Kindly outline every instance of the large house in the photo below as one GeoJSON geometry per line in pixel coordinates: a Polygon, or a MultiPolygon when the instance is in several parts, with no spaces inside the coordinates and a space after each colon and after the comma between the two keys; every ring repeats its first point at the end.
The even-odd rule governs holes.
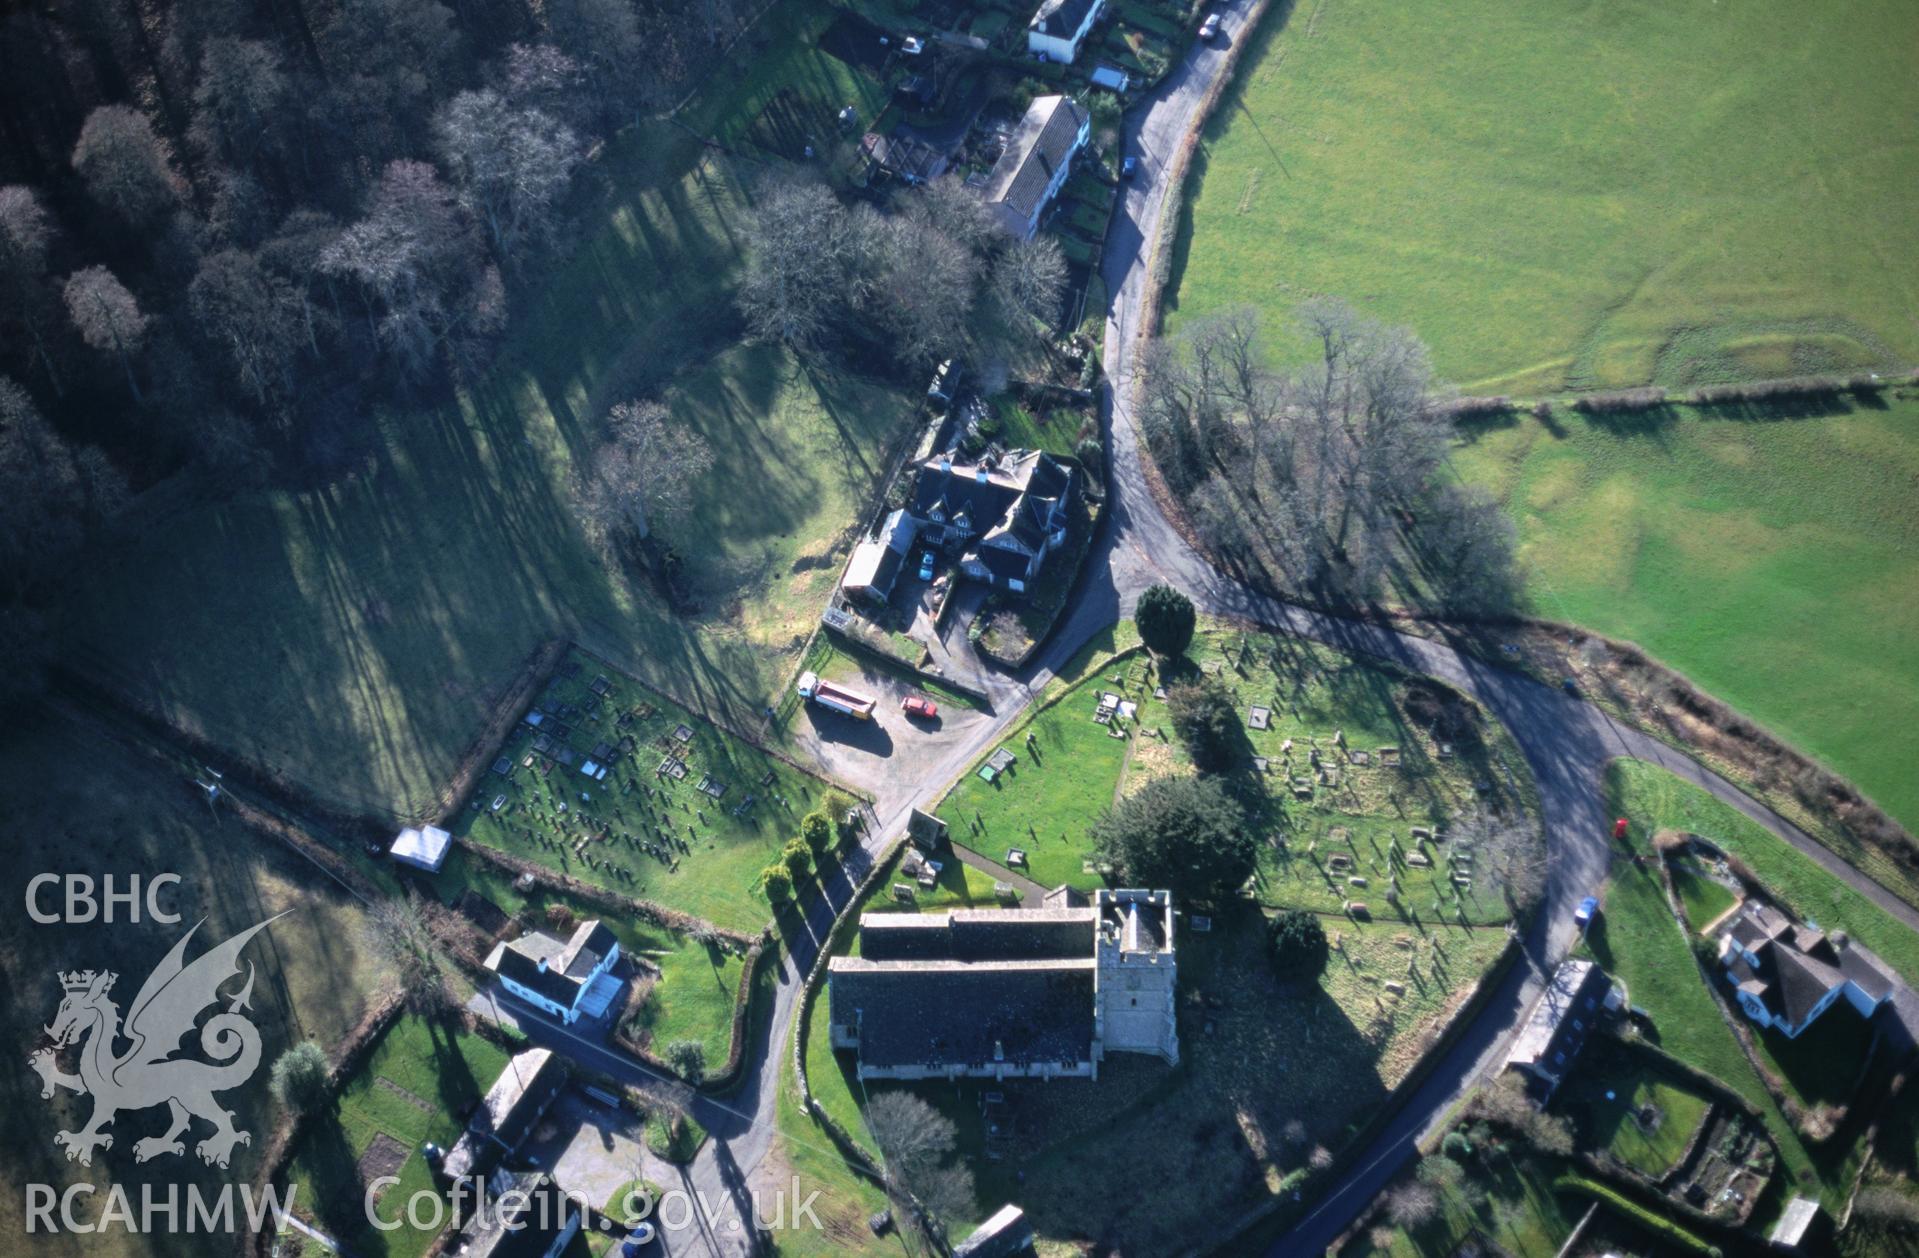
{"type": "Polygon", "coordinates": [[[1610,978],[1591,960],[1569,959],[1560,965],[1529,1014],[1508,1055],[1506,1065],[1525,1077],[1529,1093],[1543,1104],[1560,1083],[1604,1011],[1621,1003],[1610,978]]]}
{"type": "Polygon", "coordinates": [[[1811,925],[1797,923],[1773,906],[1748,899],[1719,931],[1719,958],[1741,1009],[1751,1021],[1795,1038],[1842,996],[1863,1016],[1870,1016],[1890,997],[1895,983],[1871,957],[1811,925]]]}
{"type": "Polygon", "coordinates": [[[1089,141],[1091,115],[1085,108],[1061,94],[1036,98],[1028,108],[987,177],[983,192],[986,204],[1001,225],[1020,239],[1032,239],[1045,209],[1067,179],[1073,158],[1089,141]]]}
{"type": "Polygon", "coordinates": [[[842,580],[842,589],[848,597],[874,605],[882,605],[889,599],[899,572],[906,563],[918,530],[918,524],[903,508],[888,515],[876,536],[859,542],[854,548],[842,580]]]}
{"type": "Polygon", "coordinates": [[[567,1075],[563,1062],[548,1049],[534,1048],[511,1057],[472,1116],[467,1127],[441,1164],[441,1174],[454,1183],[484,1174],[487,1169],[518,1149],[566,1083],[567,1075]]]}
{"type": "Polygon", "coordinates": [[[860,956],[836,956],[829,962],[828,1015],[833,1047],[854,1051],[861,1079],[1097,1077],[1098,1065],[1108,1051],[1151,1053],[1173,1064],[1178,1060],[1173,912],[1168,891],[1104,889],[1090,906],[1040,909],[955,910],[937,914],[871,913],[862,915],[860,956]]]}
{"type": "Polygon", "coordinates": [[[962,575],[1014,592],[1023,592],[1037,576],[1049,552],[1065,542],[1076,483],[1072,467],[1041,451],[1015,451],[997,456],[988,454],[972,465],[957,461],[951,451],[923,464],[909,509],[918,542],[958,558],[962,575]]]}
{"type": "Polygon", "coordinates": [[[597,919],[581,922],[565,942],[535,930],[510,943],[498,943],[485,960],[486,969],[496,974],[508,992],[569,1024],[583,1016],[596,1017],[603,1013],[619,988],[619,979],[611,972],[620,955],[618,940],[610,929],[597,919]]]}
{"type": "Polygon", "coordinates": [[[1029,52],[1047,61],[1070,64],[1076,60],[1083,42],[1102,11],[1102,0],[1044,0],[1029,23],[1027,46],[1029,52]]]}

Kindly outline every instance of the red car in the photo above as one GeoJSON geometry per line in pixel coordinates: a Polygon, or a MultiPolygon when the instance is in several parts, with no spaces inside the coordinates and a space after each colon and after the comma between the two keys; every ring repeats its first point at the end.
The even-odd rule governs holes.
{"type": "Polygon", "coordinates": [[[938,709],[933,701],[921,695],[909,695],[902,699],[901,706],[906,715],[913,718],[930,719],[937,716],[938,709]]]}

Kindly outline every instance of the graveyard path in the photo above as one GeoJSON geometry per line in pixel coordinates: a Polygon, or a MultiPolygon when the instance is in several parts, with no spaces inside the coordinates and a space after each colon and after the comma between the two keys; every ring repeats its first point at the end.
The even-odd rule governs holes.
{"type": "MultiPolygon", "coordinates": [[[[853,883],[902,831],[909,808],[931,807],[953,782],[1008,732],[1033,699],[1083,646],[1131,610],[1145,587],[1161,580],[1187,592],[1201,609],[1388,661],[1470,692],[1512,732],[1539,786],[1550,861],[1544,904],[1524,938],[1524,956],[1370,1146],[1350,1158],[1311,1211],[1272,1249],[1275,1254],[1321,1253],[1403,1166],[1419,1140],[1469,1086],[1498,1067],[1523,1015],[1573,941],[1572,908],[1604,881],[1611,855],[1602,776],[1611,760],[1626,756],[1658,764],[1752,817],[1916,929],[1919,915],[1776,814],[1683,754],[1575,697],[1431,639],[1405,635],[1389,627],[1317,613],[1256,592],[1221,572],[1186,543],[1151,488],[1132,411],[1141,329],[1147,326],[1150,263],[1177,206],[1178,190],[1164,181],[1165,164],[1199,123],[1203,100],[1228,63],[1224,48],[1244,38],[1257,0],[1224,0],[1216,7],[1226,31],[1219,45],[1196,45],[1156,92],[1126,118],[1126,151],[1142,157],[1143,176],[1126,187],[1111,228],[1103,264],[1109,297],[1102,410],[1109,460],[1107,517],[1062,621],[1028,669],[996,686],[987,717],[935,733],[910,778],[875,772],[874,827],[846,869],[799,915],[786,918],[770,1017],[754,1020],[744,1083],[730,1098],[697,1097],[693,1112],[711,1133],[688,1178],[712,1209],[707,1218],[668,1234],[672,1253],[746,1254],[751,1230],[736,1226],[755,1176],[781,1166],[773,1151],[779,1093],[791,1055],[800,989],[838,915],[851,906],[853,883]]],[[[639,1066],[596,1054],[593,1063],[635,1083],[650,1082],[639,1066]]]]}

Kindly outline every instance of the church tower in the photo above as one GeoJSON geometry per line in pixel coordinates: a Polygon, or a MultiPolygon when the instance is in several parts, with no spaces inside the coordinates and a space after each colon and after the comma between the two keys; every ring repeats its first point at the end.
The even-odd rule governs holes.
{"type": "Polygon", "coordinates": [[[1098,1050],[1154,1053],[1169,1063],[1178,1063],[1174,923],[1169,891],[1101,889],[1094,900],[1097,908],[1095,1042],[1098,1050]]]}

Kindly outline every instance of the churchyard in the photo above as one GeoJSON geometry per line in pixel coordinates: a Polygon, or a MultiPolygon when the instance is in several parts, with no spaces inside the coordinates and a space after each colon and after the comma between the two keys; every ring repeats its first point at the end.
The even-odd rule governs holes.
{"type": "MultiPolygon", "coordinates": [[[[757,933],[770,916],[757,876],[796,831],[800,817],[820,806],[830,789],[826,783],[686,710],[578,647],[570,650],[526,717],[515,725],[468,800],[448,825],[454,834],[628,897],[648,900],[745,934],[757,933]]],[[[471,878],[471,856],[455,855],[440,878],[441,899],[452,900],[471,878]]]]}
{"type": "Polygon", "coordinates": [[[1451,832],[1469,818],[1492,812],[1520,815],[1532,806],[1530,779],[1508,735],[1464,696],[1381,665],[1300,641],[1224,628],[1201,632],[1184,661],[1157,667],[1143,651],[1125,653],[1071,686],[1059,688],[939,804],[938,812],[958,841],[1048,887],[1064,883],[1085,891],[1106,884],[1086,829],[1105,809],[1153,777],[1193,772],[1166,710],[1165,692],[1183,680],[1216,680],[1236,693],[1246,752],[1231,778],[1262,838],[1258,874],[1247,890],[1260,904],[1341,915],[1360,905],[1369,917],[1496,924],[1511,918],[1491,862],[1451,832]]]}
{"type": "MultiPolygon", "coordinates": [[[[909,1087],[957,1125],[959,1154],[976,1178],[976,1224],[1006,1199],[1021,1202],[1045,1243],[1093,1242],[1141,1253],[1171,1252],[1192,1235],[1222,1235],[1227,1221],[1272,1204],[1303,1188],[1384,1101],[1507,943],[1504,929],[1444,924],[1421,934],[1387,922],[1346,923],[1329,929],[1336,941],[1322,974],[1305,978],[1277,976],[1268,953],[1262,912],[1244,901],[1213,913],[1202,931],[1184,914],[1178,927],[1180,1065],[1122,1053],[1109,1054],[1096,1080],[859,1084],[851,1055],[831,1049],[823,996],[802,1031],[809,1085],[828,1114],[873,1152],[861,1106],[889,1088],[909,1087]],[[1178,1194],[1141,1194],[1140,1182],[1182,1184],[1178,1194]]],[[[993,903],[991,879],[948,862],[939,875],[940,890],[906,906],[893,901],[885,878],[862,911],[925,911],[993,903]]],[[[824,1132],[796,1108],[780,1117],[787,1147],[814,1146],[807,1156],[825,1163],[824,1132]]],[[[848,1213],[872,1198],[855,1180],[837,1190],[833,1201],[848,1213]]]]}

